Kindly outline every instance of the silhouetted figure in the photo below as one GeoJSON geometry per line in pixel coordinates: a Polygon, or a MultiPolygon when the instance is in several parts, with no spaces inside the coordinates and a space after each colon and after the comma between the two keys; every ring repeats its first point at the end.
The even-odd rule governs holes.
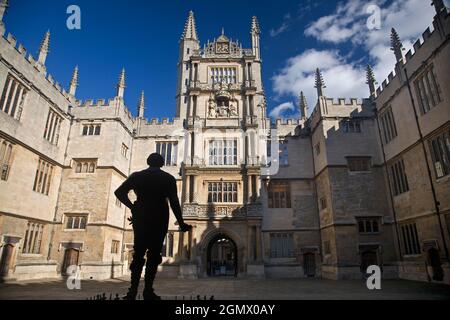
{"type": "Polygon", "coordinates": [[[147,254],[145,278],[145,287],[143,293],[144,300],[161,300],[154,292],[153,285],[158,266],[162,261],[161,253],[164,240],[168,230],[169,214],[168,200],[179,225],[180,231],[185,232],[190,230],[192,227],[184,222],[177,193],[176,179],[171,175],[159,169],[164,166],[164,160],[161,155],[154,153],[148,157],[147,161],[149,168],[132,174],[115,192],[116,197],[125,205],[131,209],[132,215],[131,222],[133,226],[134,236],[134,249],[133,260],[130,266],[131,276],[131,285],[127,294],[124,299],[131,300],[135,300],[143,267],[145,262],[144,255],[147,254]],[[138,199],[133,203],[129,200],[128,195],[130,190],[134,191],[138,199]]]}

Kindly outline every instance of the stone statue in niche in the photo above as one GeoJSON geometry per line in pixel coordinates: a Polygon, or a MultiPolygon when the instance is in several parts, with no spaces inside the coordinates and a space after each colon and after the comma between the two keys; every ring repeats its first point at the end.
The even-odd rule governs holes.
{"type": "Polygon", "coordinates": [[[223,99],[218,99],[217,102],[214,98],[210,98],[208,102],[208,118],[222,118],[237,117],[239,116],[238,111],[237,105],[237,101],[233,100],[223,99]]]}
{"type": "Polygon", "coordinates": [[[219,108],[218,108],[220,118],[221,117],[227,117],[228,115],[228,110],[227,103],[229,101],[221,100],[219,102],[219,108]]]}
{"type": "Polygon", "coordinates": [[[237,107],[235,103],[236,102],[230,101],[229,104],[229,115],[230,117],[237,116],[238,116],[238,112],[237,107]]]}
{"type": "Polygon", "coordinates": [[[214,99],[210,99],[209,101],[208,108],[208,116],[211,118],[216,118],[217,114],[217,109],[216,111],[217,105],[214,99]]]}

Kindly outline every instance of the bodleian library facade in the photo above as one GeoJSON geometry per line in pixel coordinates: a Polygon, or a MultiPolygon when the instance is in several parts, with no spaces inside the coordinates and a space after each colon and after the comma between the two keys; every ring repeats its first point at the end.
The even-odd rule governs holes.
{"type": "Polygon", "coordinates": [[[175,119],[148,119],[143,115],[146,107],[143,91],[134,116],[124,101],[125,69],[120,72],[115,96],[107,100],[80,100],[76,98],[79,71],[76,67],[66,90],[45,69],[50,43],[50,32],[45,33],[36,57],[28,53],[1,21],[8,4],[2,0],[0,7],[0,277],[4,281],[63,277],[71,266],[76,265],[82,278],[100,280],[127,275],[133,248],[132,230],[127,219],[132,213],[115,198],[114,191],[131,173],[146,168],[146,159],[151,152],[159,152],[165,159],[164,170],[176,177],[184,218],[194,229],[184,234],[179,232],[173,214],[163,250],[159,276],[184,278],[223,277],[271,278],[278,277],[310,277],[334,279],[361,279],[369,265],[380,265],[383,277],[450,283],[449,247],[450,243],[450,25],[449,10],[438,0],[434,1],[436,16],[411,51],[404,53],[400,36],[392,29],[392,49],[397,61],[392,71],[378,88],[371,67],[367,67],[367,97],[360,99],[327,98],[324,79],[317,65],[316,74],[317,101],[310,111],[302,92],[299,98],[300,117],[295,119],[270,119],[266,113],[266,102],[261,74],[260,27],[256,17],[249,19],[251,47],[245,49],[239,41],[228,38],[223,31],[212,41],[200,44],[193,12],[189,12],[179,44],[175,119]]]}

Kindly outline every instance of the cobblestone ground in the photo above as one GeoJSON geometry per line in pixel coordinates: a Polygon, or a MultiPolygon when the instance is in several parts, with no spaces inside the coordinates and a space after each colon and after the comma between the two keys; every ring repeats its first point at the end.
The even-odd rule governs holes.
{"type": "MultiPolygon", "coordinates": [[[[397,280],[388,280],[382,281],[382,290],[368,290],[364,281],[338,281],[319,279],[269,279],[265,280],[231,279],[216,279],[183,280],[175,279],[157,279],[155,283],[155,291],[165,299],[195,299],[200,295],[201,297],[214,295],[215,299],[235,299],[239,300],[252,299],[258,300],[263,299],[287,300],[328,299],[387,299],[391,300],[400,299],[450,299],[450,286],[439,284],[397,280]]],[[[114,297],[116,293],[122,295],[126,293],[128,285],[128,278],[121,278],[104,281],[81,281],[81,290],[68,290],[65,281],[61,280],[34,281],[15,283],[8,283],[0,284],[0,299],[73,300],[84,300],[95,295],[105,293],[109,300],[110,294],[114,297]]]]}

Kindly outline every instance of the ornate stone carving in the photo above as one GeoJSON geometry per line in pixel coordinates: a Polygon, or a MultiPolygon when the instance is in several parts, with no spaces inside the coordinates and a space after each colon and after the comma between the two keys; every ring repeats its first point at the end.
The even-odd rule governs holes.
{"type": "Polygon", "coordinates": [[[217,107],[217,105],[214,99],[210,99],[208,102],[208,117],[213,118],[215,118],[217,113],[216,111],[217,107]]]}
{"type": "Polygon", "coordinates": [[[246,216],[246,212],[245,208],[235,205],[211,205],[185,204],[183,207],[183,216],[188,217],[213,218],[237,218],[237,217],[241,218],[246,216]]]}
{"type": "Polygon", "coordinates": [[[230,85],[225,82],[221,82],[218,86],[214,96],[212,94],[208,102],[208,118],[223,118],[238,117],[238,110],[237,103],[229,89],[230,85]]]}
{"type": "Polygon", "coordinates": [[[216,45],[216,54],[228,54],[230,51],[229,42],[225,42],[221,43],[222,42],[217,42],[216,45]]]}
{"type": "Polygon", "coordinates": [[[230,101],[229,106],[229,116],[233,117],[234,116],[238,116],[238,112],[237,107],[234,101],[230,101]]]}

